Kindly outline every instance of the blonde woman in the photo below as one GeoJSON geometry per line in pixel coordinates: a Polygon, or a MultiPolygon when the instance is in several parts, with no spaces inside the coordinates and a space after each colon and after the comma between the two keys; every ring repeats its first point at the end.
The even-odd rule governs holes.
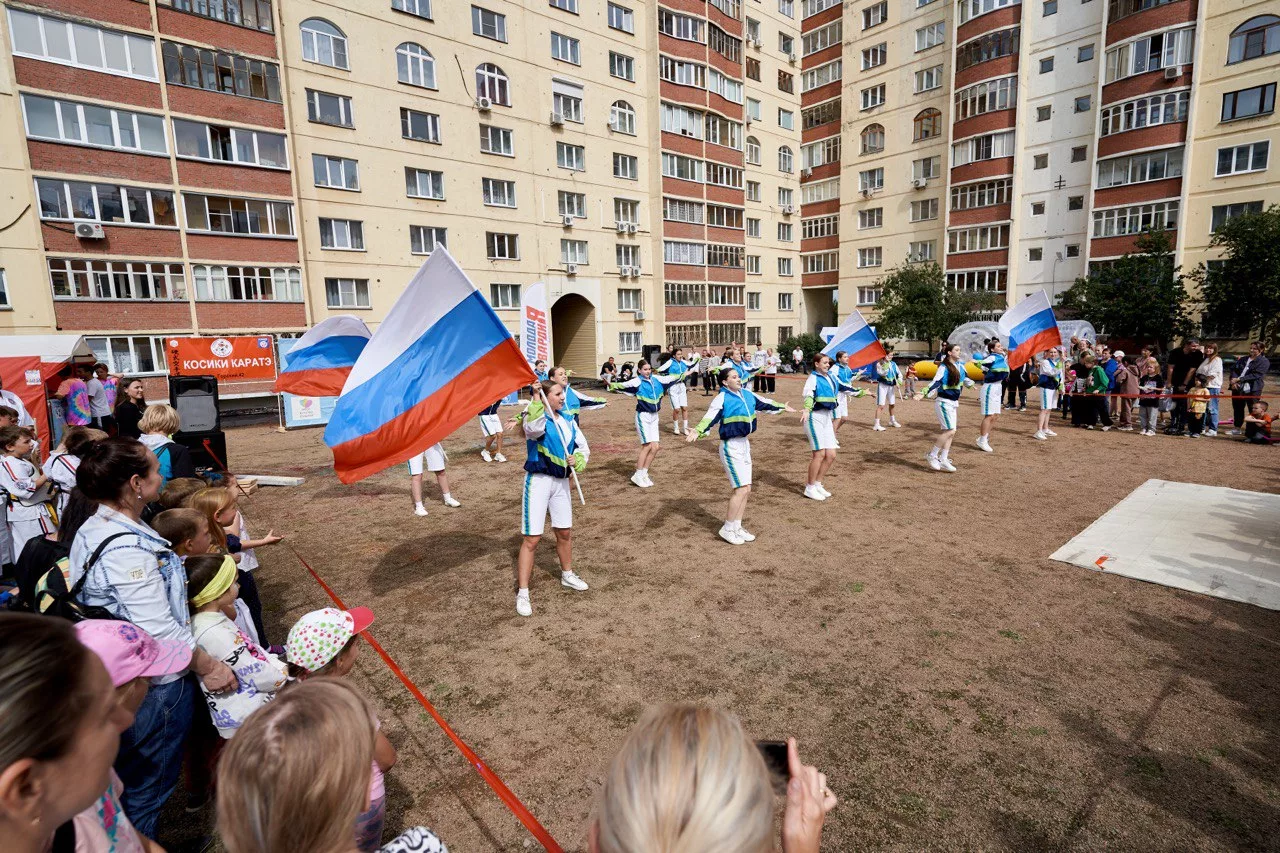
{"type": "MultiPolygon", "coordinates": [[[[372,707],[354,686],[338,678],[317,677],[282,692],[276,700],[249,716],[219,758],[217,794],[218,831],[228,853],[356,853],[355,819],[367,803],[376,732],[372,707]]],[[[416,826],[381,848],[382,853],[448,853],[444,844],[427,829],[416,826]]]]}
{"type": "MultiPolygon", "coordinates": [[[[651,710],[633,730],[612,764],[604,781],[588,841],[590,853],[772,853],[774,795],[769,771],[755,744],[747,737],[736,717],[724,711],[692,705],[670,705],[651,710]]],[[[789,775],[782,826],[782,853],[818,853],[824,817],[838,802],[827,788],[825,775],[800,762],[794,738],[788,741],[789,775]]]]}

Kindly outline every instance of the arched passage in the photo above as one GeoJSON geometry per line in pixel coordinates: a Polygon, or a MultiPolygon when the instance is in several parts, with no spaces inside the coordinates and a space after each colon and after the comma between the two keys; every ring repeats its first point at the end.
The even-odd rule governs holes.
{"type": "Polygon", "coordinates": [[[551,320],[554,364],[565,366],[579,376],[595,376],[597,368],[595,361],[597,351],[596,330],[596,308],[589,300],[579,294],[566,294],[556,301],[551,310],[551,320]]]}

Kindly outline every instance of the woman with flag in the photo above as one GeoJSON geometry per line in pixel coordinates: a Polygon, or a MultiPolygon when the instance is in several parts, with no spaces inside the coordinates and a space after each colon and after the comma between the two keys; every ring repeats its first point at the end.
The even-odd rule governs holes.
{"type": "MultiPolygon", "coordinates": [[[[832,366],[833,374],[839,381],[847,386],[852,387],[852,383],[857,374],[849,367],[849,354],[842,350],[835,353],[835,361],[832,366]]],[[[856,392],[840,391],[837,395],[837,406],[834,413],[833,429],[837,432],[843,423],[848,420],[849,402],[850,397],[858,397],[866,393],[857,388],[856,392]]]]}
{"type": "Polygon", "coordinates": [[[811,454],[804,496],[821,502],[832,495],[822,484],[822,479],[834,463],[836,450],[839,446],[836,439],[833,421],[838,402],[837,395],[843,391],[859,396],[862,392],[844,384],[830,372],[832,360],[828,354],[820,353],[814,358],[814,372],[808,375],[803,391],[805,409],[802,419],[811,448],[811,454]]]}
{"type": "Polygon", "coordinates": [[[673,412],[673,433],[684,434],[688,429],[688,415],[687,388],[684,378],[699,361],[701,357],[696,351],[691,352],[690,361],[683,358],[683,348],[674,346],[667,360],[657,368],[656,373],[676,377],[680,381],[673,382],[667,389],[673,412]]]}
{"type": "Polygon", "coordinates": [[[531,387],[535,398],[522,420],[528,454],[522,498],[522,542],[517,561],[518,583],[516,610],[520,616],[527,617],[533,614],[529,590],[536,552],[549,513],[556,540],[556,550],[561,569],[561,585],[576,591],[586,591],[588,586],[572,569],[572,504],[569,479],[586,468],[590,451],[587,441],[576,422],[564,417],[565,387],[557,383],[547,381],[531,387]]]}
{"type": "Polygon", "coordinates": [[[920,396],[925,397],[937,397],[936,408],[942,432],[934,446],[926,457],[931,468],[936,471],[956,472],[956,467],[949,461],[949,454],[957,426],[958,402],[963,387],[971,387],[975,384],[966,374],[961,364],[962,348],[958,345],[950,345],[945,349],[934,380],[920,396]]]}
{"type": "Polygon", "coordinates": [[[987,355],[977,362],[983,373],[983,385],[980,393],[982,420],[976,446],[985,452],[994,452],[989,442],[990,435],[995,421],[1001,412],[1001,408],[1004,392],[1003,383],[1009,376],[1010,370],[1005,348],[998,337],[992,337],[987,343],[987,355]]]}
{"type": "Polygon", "coordinates": [[[628,394],[636,397],[636,427],[641,443],[636,470],[630,480],[643,489],[654,485],[647,471],[659,451],[660,431],[660,420],[659,415],[662,398],[668,386],[681,381],[684,376],[654,376],[652,367],[647,360],[641,359],[638,364],[639,375],[628,381],[610,384],[609,390],[628,394]]]}
{"type": "Polygon", "coordinates": [[[1058,435],[1049,428],[1051,416],[1057,407],[1059,397],[1065,378],[1065,368],[1058,347],[1053,347],[1047,352],[1046,357],[1039,360],[1037,364],[1037,386],[1040,392],[1041,408],[1038,417],[1037,431],[1032,436],[1038,440],[1043,440],[1058,435]]]}
{"type": "Polygon", "coordinates": [[[873,427],[874,431],[885,431],[886,429],[881,423],[881,415],[887,407],[891,427],[901,427],[894,414],[898,386],[902,383],[902,374],[892,357],[893,347],[885,344],[885,355],[875,363],[873,370],[877,385],[877,405],[873,427]]]}
{"type": "Polygon", "coordinates": [[[775,413],[796,411],[791,407],[757,395],[743,386],[740,375],[730,367],[722,368],[723,387],[711,404],[705,416],[687,436],[687,441],[691,443],[718,423],[721,442],[719,455],[732,487],[726,519],[718,535],[727,542],[736,545],[755,540],[755,536],[743,528],[742,521],[751,490],[752,478],[752,461],[749,437],[757,428],[756,411],[775,413]]]}

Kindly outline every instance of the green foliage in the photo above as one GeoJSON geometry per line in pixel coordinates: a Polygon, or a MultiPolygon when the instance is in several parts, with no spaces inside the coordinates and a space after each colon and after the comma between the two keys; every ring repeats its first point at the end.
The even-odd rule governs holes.
{"type": "Polygon", "coordinates": [[[816,333],[804,333],[799,335],[793,335],[781,343],[779,349],[779,357],[783,359],[784,363],[791,364],[791,352],[798,346],[803,350],[805,363],[811,364],[814,356],[824,348],[825,343],[816,333]]]}
{"type": "Polygon", "coordinates": [[[930,345],[943,340],[957,327],[978,318],[983,313],[997,310],[1005,305],[1005,297],[1000,294],[962,292],[949,288],[942,268],[936,263],[898,265],[876,283],[881,288],[876,329],[882,338],[913,338],[927,341],[930,345]]]}
{"type": "Polygon", "coordinates": [[[1215,325],[1223,328],[1256,330],[1269,351],[1280,345],[1280,206],[1273,205],[1265,211],[1233,217],[1216,230],[1209,245],[1225,251],[1220,262],[1210,268],[1202,265],[1187,275],[1199,285],[1206,315],[1212,318],[1215,325]]]}
{"type": "Polygon", "coordinates": [[[1172,239],[1166,231],[1143,232],[1135,241],[1136,252],[1127,254],[1111,264],[1098,268],[1086,278],[1077,279],[1074,285],[1059,296],[1064,315],[1078,316],[1091,322],[1100,333],[1133,340],[1139,344],[1154,343],[1161,349],[1167,349],[1170,340],[1191,334],[1192,325],[1186,309],[1188,297],[1183,277],[1174,262],[1172,239]]]}

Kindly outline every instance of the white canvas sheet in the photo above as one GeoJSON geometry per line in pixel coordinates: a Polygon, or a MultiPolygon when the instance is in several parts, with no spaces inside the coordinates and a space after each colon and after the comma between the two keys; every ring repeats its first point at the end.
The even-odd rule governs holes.
{"type": "Polygon", "coordinates": [[[1280,610],[1280,495],[1150,479],[1052,555],[1050,559],[1177,588],[1280,610]]]}

